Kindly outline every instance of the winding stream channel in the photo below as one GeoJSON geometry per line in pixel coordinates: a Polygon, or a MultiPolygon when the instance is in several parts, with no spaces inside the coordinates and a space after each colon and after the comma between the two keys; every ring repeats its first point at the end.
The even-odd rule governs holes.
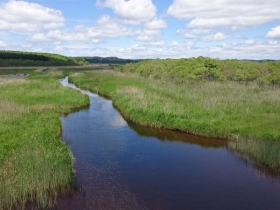
{"type": "MultiPolygon", "coordinates": [[[[225,141],[198,137],[178,132],[147,128],[126,122],[117,110],[112,106],[112,102],[88,91],[79,90],[90,97],[90,105],[86,108],[74,112],[61,118],[63,126],[62,138],[69,146],[75,159],[76,185],[71,195],[58,198],[56,209],[127,209],[131,210],[144,209],[158,210],[173,209],[280,209],[280,178],[264,173],[252,163],[247,161],[228,149],[225,141]]],[[[73,84],[69,84],[67,78],[60,81],[62,85],[77,89],[73,84]]]]}

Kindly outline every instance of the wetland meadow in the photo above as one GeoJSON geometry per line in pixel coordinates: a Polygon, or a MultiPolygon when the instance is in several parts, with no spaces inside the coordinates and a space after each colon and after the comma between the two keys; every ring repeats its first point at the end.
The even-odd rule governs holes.
{"type": "Polygon", "coordinates": [[[0,209],[26,209],[30,208],[51,209],[155,209],[230,209],[243,208],[252,209],[279,209],[280,176],[280,119],[279,62],[271,63],[223,61],[200,57],[196,59],[182,60],[150,60],[120,65],[101,65],[77,67],[6,68],[0,70],[0,203],[0,209]],[[17,76],[9,77],[8,74],[20,74],[29,76],[17,76]]]}

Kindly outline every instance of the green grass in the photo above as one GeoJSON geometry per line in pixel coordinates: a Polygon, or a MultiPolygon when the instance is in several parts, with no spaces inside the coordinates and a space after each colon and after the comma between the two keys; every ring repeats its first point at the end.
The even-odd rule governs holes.
{"type": "Polygon", "coordinates": [[[65,76],[71,75],[71,74],[80,72],[91,71],[98,71],[103,69],[107,69],[110,67],[106,65],[100,65],[96,64],[94,65],[81,67],[75,68],[71,68],[67,67],[69,68],[62,67],[58,69],[63,72],[61,73],[65,76]]]}
{"type": "Polygon", "coordinates": [[[26,202],[35,200],[42,209],[52,205],[55,201],[57,194],[69,189],[71,183],[73,179],[73,157],[67,145],[62,142],[59,137],[61,129],[61,123],[59,119],[60,114],[70,112],[72,108],[81,106],[88,103],[88,98],[77,91],[67,88],[62,87],[57,80],[59,75],[52,76],[51,74],[31,72],[31,76],[23,78],[14,78],[0,77],[0,86],[1,90],[0,95],[0,209],[7,209],[12,208],[19,209],[24,208],[26,202]]]}
{"type": "Polygon", "coordinates": [[[35,69],[0,69],[0,75],[15,74],[28,74],[33,73],[35,69]]]}
{"type": "Polygon", "coordinates": [[[127,119],[141,124],[177,130],[210,137],[229,138],[233,136],[241,136],[245,138],[260,140],[267,140],[280,141],[280,92],[278,87],[261,88],[253,83],[247,86],[241,85],[235,82],[188,82],[180,85],[160,80],[146,79],[140,77],[114,73],[108,74],[86,73],[69,77],[75,84],[107,96],[111,97],[115,105],[123,114],[127,119]]]}

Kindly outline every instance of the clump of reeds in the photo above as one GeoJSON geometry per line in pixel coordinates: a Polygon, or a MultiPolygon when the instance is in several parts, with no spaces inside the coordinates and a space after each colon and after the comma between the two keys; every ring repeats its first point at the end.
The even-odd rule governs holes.
{"type": "Polygon", "coordinates": [[[264,165],[274,169],[280,169],[280,142],[274,141],[263,141],[246,139],[239,137],[238,138],[230,139],[228,143],[228,147],[233,150],[238,152],[241,154],[249,157],[256,163],[264,165]]]}

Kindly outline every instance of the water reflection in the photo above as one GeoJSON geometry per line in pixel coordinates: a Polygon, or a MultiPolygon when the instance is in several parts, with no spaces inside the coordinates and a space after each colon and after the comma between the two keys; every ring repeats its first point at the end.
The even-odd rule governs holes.
{"type": "Polygon", "coordinates": [[[147,126],[143,126],[130,122],[129,121],[128,126],[140,135],[148,137],[155,137],[160,140],[165,141],[173,141],[199,145],[205,148],[227,148],[229,152],[233,154],[240,159],[238,160],[247,166],[252,165],[257,169],[259,173],[276,179],[280,178],[280,142],[264,141],[251,140],[245,139],[233,140],[211,139],[193,135],[190,135],[182,132],[166,130],[167,129],[160,129],[152,128],[147,126]]]}
{"type": "Polygon", "coordinates": [[[202,147],[207,148],[219,148],[226,147],[227,145],[227,141],[219,139],[211,139],[194,135],[187,134],[182,132],[175,131],[163,129],[153,128],[146,126],[139,125],[135,123],[129,121],[128,125],[131,129],[138,133],[139,135],[147,137],[155,137],[160,140],[163,141],[179,142],[192,144],[199,145],[202,147]]]}
{"type": "Polygon", "coordinates": [[[118,128],[124,127],[127,126],[127,123],[119,113],[117,114],[112,118],[111,123],[110,121],[111,126],[118,128]]]}
{"type": "Polygon", "coordinates": [[[278,209],[280,205],[279,195],[280,191],[280,184],[277,176],[272,179],[249,162],[229,150],[226,141],[197,137],[174,131],[159,130],[136,125],[132,123],[127,124],[113,107],[111,102],[94,94],[89,94],[91,103],[89,107],[60,118],[63,124],[63,139],[68,143],[75,158],[76,182],[76,189],[70,196],[59,198],[56,208],[61,209],[278,209]]]}
{"type": "Polygon", "coordinates": [[[233,152],[236,156],[238,156],[245,162],[253,163],[255,168],[256,168],[262,173],[271,177],[278,178],[280,177],[280,142],[265,141],[251,140],[239,138],[238,140],[232,140],[228,142],[228,146],[229,150],[233,152]]]}

